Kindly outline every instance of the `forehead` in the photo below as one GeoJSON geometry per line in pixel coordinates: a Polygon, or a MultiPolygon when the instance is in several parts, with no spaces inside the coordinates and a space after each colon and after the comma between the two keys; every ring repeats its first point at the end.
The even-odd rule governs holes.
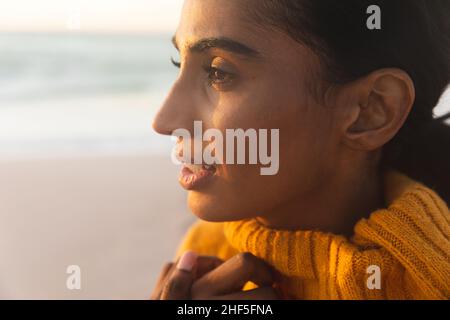
{"type": "Polygon", "coordinates": [[[259,0],[185,0],[180,22],[176,34],[177,45],[182,52],[191,45],[205,38],[227,38],[243,44],[259,52],[264,61],[273,66],[278,67],[283,64],[287,66],[287,71],[298,70],[311,70],[319,66],[319,58],[306,46],[293,39],[283,31],[272,27],[262,25],[252,18],[252,6],[257,6],[259,0]]]}
{"type": "Polygon", "coordinates": [[[244,0],[186,0],[184,4],[180,22],[176,34],[177,42],[182,46],[192,43],[204,38],[217,38],[222,37],[244,42],[250,45],[253,44],[257,45],[261,41],[260,37],[256,37],[257,29],[261,33],[261,28],[251,21],[246,9],[246,5],[252,1],[244,0]]]}

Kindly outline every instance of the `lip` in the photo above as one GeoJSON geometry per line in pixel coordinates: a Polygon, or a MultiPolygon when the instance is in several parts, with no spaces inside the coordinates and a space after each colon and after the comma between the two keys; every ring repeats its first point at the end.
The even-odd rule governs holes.
{"type": "Polygon", "coordinates": [[[207,169],[203,166],[195,172],[186,165],[184,165],[181,170],[179,178],[179,182],[181,186],[185,189],[189,191],[197,189],[203,186],[208,182],[215,176],[216,170],[215,168],[207,169]]]}

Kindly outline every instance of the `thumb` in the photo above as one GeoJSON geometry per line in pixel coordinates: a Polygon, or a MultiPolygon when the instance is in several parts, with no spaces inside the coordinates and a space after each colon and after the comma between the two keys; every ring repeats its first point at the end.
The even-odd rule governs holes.
{"type": "Polygon", "coordinates": [[[167,281],[162,291],[161,298],[163,300],[186,300],[191,299],[191,288],[194,281],[194,268],[196,267],[198,255],[192,251],[186,251],[181,257],[175,269],[167,281]]]}

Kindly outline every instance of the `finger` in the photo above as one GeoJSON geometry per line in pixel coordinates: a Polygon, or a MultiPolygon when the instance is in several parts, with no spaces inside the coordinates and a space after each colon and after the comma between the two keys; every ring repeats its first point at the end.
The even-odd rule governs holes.
{"type": "MultiPolygon", "coordinates": [[[[193,274],[195,275],[195,279],[198,279],[202,277],[202,276],[216,268],[223,263],[223,262],[224,261],[217,257],[213,256],[198,256],[195,264],[193,270],[194,270],[193,274]]],[[[170,274],[174,270],[177,263],[178,263],[179,259],[178,259],[176,263],[171,263],[172,265],[172,269],[166,274],[165,278],[167,279],[170,274]]]]}
{"type": "MultiPolygon", "coordinates": [[[[218,267],[224,261],[214,256],[198,256],[196,265],[194,267],[195,280],[201,277],[205,274],[218,267]]],[[[157,284],[151,296],[151,300],[159,300],[161,296],[162,290],[165,283],[170,276],[174,270],[179,260],[179,257],[176,263],[169,263],[165,265],[157,281],[157,284]]]]}
{"type": "Polygon", "coordinates": [[[225,263],[220,258],[212,256],[200,256],[197,259],[195,278],[198,279],[202,277],[207,273],[215,269],[223,263],[225,263]]]}
{"type": "Polygon", "coordinates": [[[156,285],[151,295],[151,300],[158,300],[160,296],[162,289],[164,283],[167,277],[174,265],[174,263],[169,263],[165,264],[160,274],[156,283],[156,285]]]}
{"type": "Polygon", "coordinates": [[[260,287],[271,286],[273,282],[273,274],[271,268],[262,260],[249,253],[242,253],[233,257],[202,277],[193,284],[192,294],[198,297],[218,296],[236,292],[241,290],[248,281],[252,281],[260,287]]]}
{"type": "Polygon", "coordinates": [[[223,295],[210,298],[210,300],[278,300],[279,298],[275,291],[272,287],[262,287],[246,291],[241,291],[231,294],[223,295]]]}
{"type": "Polygon", "coordinates": [[[181,257],[176,267],[171,274],[168,279],[165,283],[161,295],[161,300],[185,300],[190,299],[191,295],[191,290],[192,284],[194,280],[194,267],[197,261],[197,253],[190,251],[186,251],[181,257]]]}

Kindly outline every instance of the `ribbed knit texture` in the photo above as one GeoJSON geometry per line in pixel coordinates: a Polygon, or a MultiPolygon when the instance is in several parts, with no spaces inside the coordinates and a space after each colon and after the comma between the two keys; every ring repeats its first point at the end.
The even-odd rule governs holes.
{"type": "MultiPolygon", "coordinates": [[[[234,222],[214,223],[199,221],[189,231],[177,252],[177,257],[186,250],[193,250],[202,255],[214,255],[226,260],[240,252],[249,252],[263,259],[279,271],[282,276],[277,285],[284,298],[293,299],[450,299],[450,215],[448,207],[440,197],[430,189],[398,173],[390,172],[385,175],[385,200],[389,207],[373,212],[369,219],[363,219],[357,223],[354,229],[354,236],[350,239],[341,236],[315,231],[286,231],[270,229],[262,225],[254,219],[234,222]],[[379,266],[381,273],[381,289],[369,289],[367,285],[368,269],[372,265],[379,266]]],[[[249,282],[243,290],[248,290],[257,286],[249,282]]]]}

